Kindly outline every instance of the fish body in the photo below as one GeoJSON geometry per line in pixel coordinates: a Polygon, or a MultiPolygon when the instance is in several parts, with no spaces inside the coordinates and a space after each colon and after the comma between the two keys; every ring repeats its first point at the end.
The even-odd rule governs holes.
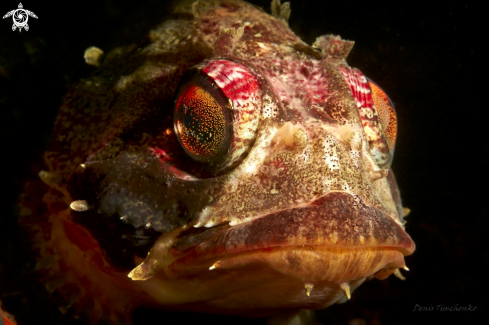
{"type": "Polygon", "coordinates": [[[271,14],[242,1],[197,1],[176,7],[173,17],[152,30],[140,44],[115,49],[96,63],[100,70],[71,89],[64,100],[53,131],[52,142],[45,156],[47,167],[39,176],[47,186],[45,195],[32,187],[23,204],[23,223],[32,230],[34,245],[40,256],[37,267],[49,292],[59,292],[66,298],[59,308],[81,310],[90,305],[92,321],[131,322],[131,312],[139,306],[260,317],[291,309],[320,309],[348,299],[355,288],[371,277],[383,279],[405,266],[404,259],[416,247],[404,228],[400,196],[391,167],[397,124],[392,104],[378,86],[345,62],[353,43],[332,35],[320,36],[312,46],[301,41],[288,27],[289,6],[273,0],[271,14]]]}

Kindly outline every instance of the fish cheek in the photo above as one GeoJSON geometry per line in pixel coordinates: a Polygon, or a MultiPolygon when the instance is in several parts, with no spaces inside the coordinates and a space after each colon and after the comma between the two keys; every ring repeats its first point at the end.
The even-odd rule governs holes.
{"type": "Polygon", "coordinates": [[[85,167],[78,169],[68,184],[68,190],[73,200],[85,200],[89,208],[85,211],[72,211],[70,222],[83,228],[97,241],[107,262],[116,270],[128,270],[135,267],[135,257],[145,258],[157,238],[163,233],[170,232],[189,224],[201,204],[207,204],[206,198],[193,188],[206,189],[195,182],[182,182],[174,181],[175,175],[163,167],[160,160],[147,151],[139,151],[135,149],[127,149],[114,158],[95,162],[87,163],[85,167]]]}

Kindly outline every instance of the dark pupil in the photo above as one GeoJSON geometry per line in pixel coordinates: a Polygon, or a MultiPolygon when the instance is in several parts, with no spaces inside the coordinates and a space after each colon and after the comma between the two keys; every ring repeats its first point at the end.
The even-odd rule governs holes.
{"type": "Polygon", "coordinates": [[[211,94],[199,87],[195,86],[189,86],[180,96],[177,103],[177,127],[182,145],[192,154],[201,157],[210,157],[217,153],[223,145],[226,133],[225,122],[225,117],[221,107],[211,94]]]}

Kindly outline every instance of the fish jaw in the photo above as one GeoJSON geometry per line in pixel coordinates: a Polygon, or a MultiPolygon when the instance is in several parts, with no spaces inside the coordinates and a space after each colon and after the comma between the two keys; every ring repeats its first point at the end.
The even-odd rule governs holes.
{"type": "Polygon", "coordinates": [[[266,316],[283,309],[292,308],[320,309],[349,298],[350,293],[368,278],[384,279],[399,268],[405,267],[404,256],[410,255],[415,249],[414,243],[398,223],[377,209],[360,204],[353,206],[350,193],[330,193],[306,206],[277,212],[234,227],[225,225],[213,230],[181,232],[169,242],[169,237],[159,238],[145,261],[136,270],[146,270],[146,277],[133,276],[141,290],[146,292],[161,305],[172,306],[177,309],[187,309],[246,316],[266,316]]]}

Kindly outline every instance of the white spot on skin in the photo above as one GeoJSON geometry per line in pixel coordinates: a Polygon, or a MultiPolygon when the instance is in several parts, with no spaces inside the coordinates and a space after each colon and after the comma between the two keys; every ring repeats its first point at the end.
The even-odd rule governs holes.
{"type": "Polygon", "coordinates": [[[351,193],[351,188],[349,184],[345,181],[343,180],[342,190],[346,192],[351,193]]]}
{"type": "MultiPolygon", "coordinates": [[[[325,187],[326,191],[330,191],[331,190],[331,186],[333,182],[332,179],[324,177],[323,178],[322,185],[325,187]]],[[[306,191],[305,193],[307,193],[306,191]]]]}
{"type": "Polygon", "coordinates": [[[330,135],[327,135],[324,141],[324,149],[325,157],[324,155],[325,162],[328,167],[332,172],[335,171],[339,171],[340,169],[340,162],[337,150],[337,147],[339,144],[338,140],[334,137],[330,135]]]}
{"type": "Polygon", "coordinates": [[[242,69],[238,69],[238,68],[234,70],[229,74],[227,76],[231,81],[236,80],[240,80],[241,82],[242,83],[237,85],[239,86],[245,82],[246,81],[241,79],[243,79],[243,75],[244,71],[242,69]]]}
{"type": "Polygon", "coordinates": [[[277,128],[272,128],[263,135],[261,139],[257,139],[256,143],[260,143],[261,144],[254,148],[254,152],[253,156],[243,161],[241,168],[243,168],[245,172],[254,172],[257,170],[257,166],[263,166],[263,162],[269,153],[269,149],[272,139],[277,131],[277,128]]]}
{"type": "Polygon", "coordinates": [[[255,163],[249,164],[245,170],[245,172],[250,173],[255,173],[257,168],[257,162],[253,162],[255,163]]]}
{"type": "Polygon", "coordinates": [[[70,208],[75,211],[82,212],[88,210],[89,208],[88,202],[84,200],[75,200],[77,201],[73,201],[70,205],[70,208]]]}
{"type": "Polygon", "coordinates": [[[350,158],[352,161],[355,167],[359,168],[360,151],[350,150],[350,158]]]}
{"type": "Polygon", "coordinates": [[[367,135],[368,139],[372,141],[376,141],[378,138],[378,133],[374,130],[368,125],[367,124],[364,128],[365,132],[367,135]]]}
{"type": "Polygon", "coordinates": [[[271,97],[267,95],[266,94],[263,98],[263,118],[267,118],[276,117],[278,110],[277,106],[276,105],[273,101],[271,97]]]}
{"type": "Polygon", "coordinates": [[[350,153],[350,158],[352,161],[355,167],[359,168],[359,161],[361,156],[362,140],[361,136],[359,132],[355,131],[351,139],[350,143],[351,149],[349,155],[350,153]]]}
{"type": "Polygon", "coordinates": [[[362,107],[360,111],[360,113],[361,115],[367,117],[365,118],[372,119],[373,117],[373,111],[369,108],[362,107]]]}

